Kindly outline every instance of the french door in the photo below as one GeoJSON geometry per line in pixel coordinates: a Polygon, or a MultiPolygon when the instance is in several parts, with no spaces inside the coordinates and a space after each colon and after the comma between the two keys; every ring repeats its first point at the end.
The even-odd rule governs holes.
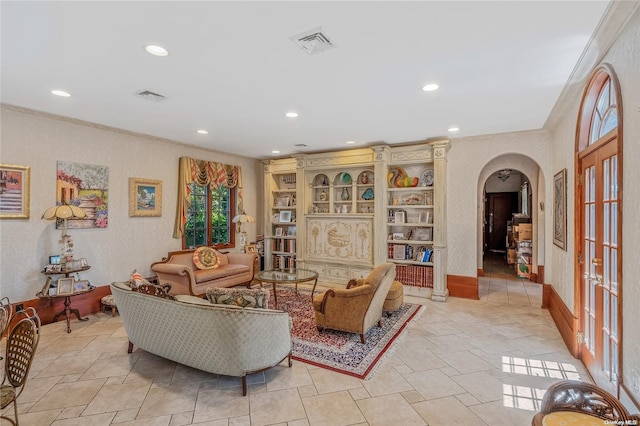
{"type": "Polygon", "coordinates": [[[619,248],[620,229],[619,210],[620,212],[617,142],[614,138],[590,151],[580,159],[579,170],[581,183],[579,189],[581,196],[580,236],[581,244],[578,257],[581,264],[581,286],[580,290],[581,322],[580,356],[596,383],[617,396],[618,391],[620,340],[620,314],[619,289],[621,265],[621,258],[619,248]]]}

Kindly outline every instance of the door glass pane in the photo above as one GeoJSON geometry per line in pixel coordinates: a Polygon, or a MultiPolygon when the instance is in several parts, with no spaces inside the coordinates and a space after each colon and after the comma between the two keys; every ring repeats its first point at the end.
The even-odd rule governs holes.
{"type": "Polygon", "coordinates": [[[611,377],[610,372],[611,374],[610,365],[610,358],[609,345],[610,341],[607,334],[603,331],[603,364],[604,370],[607,376],[611,377]]]}
{"type": "Polygon", "coordinates": [[[614,155],[611,159],[611,172],[612,192],[611,199],[613,199],[617,200],[618,198],[618,168],[617,155],[614,155]]]}
{"type": "Polygon", "coordinates": [[[618,372],[618,346],[617,342],[613,341],[612,342],[612,356],[611,354],[612,360],[612,381],[616,382],[617,384],[618,372]]]}
{"type": "Polygon", "coordinates": [[[603,271],[604,271],[602,279],[603,286],[608,289],[610,285],[610,264],[609,251],[609,247],[605,246],[604,245],[603,266],[603,271]]]}
{"type": "Polygon", "coordinates": [[[618,291],[617,274],[617,265],[618,259],[617,252],[618,250],[612,247],[611,252],[611,263],[613,270],[612,269],[611,284],[611,292],[617,295],[618,291]]]}
{"type": "Polygon", "coordinates": [[[604,197],[603,201],[608,201],[610,198],[610,189],[609,168],[609,161],[608,159],[603,162],[603,166],[604,188],[604,197]]]}
{"type": "Polygon", "coordinates": [[[618,212],[618,202],[612,202],[610,206],[611,211],[610,216],[611,224],[610,225],[611,230],[610,241],[612,245],[617,245],[618,239],[617,240],[618,226],[617,218],[618,212]]]}
{"type": "Polygon", "coordinates": [[[618,337],[618,315],[617,302],[618,298],[614,295],[612,295],[611,298],[611,305],[610,309],[611,313],[611,335],[616,338],[618,337]]]}

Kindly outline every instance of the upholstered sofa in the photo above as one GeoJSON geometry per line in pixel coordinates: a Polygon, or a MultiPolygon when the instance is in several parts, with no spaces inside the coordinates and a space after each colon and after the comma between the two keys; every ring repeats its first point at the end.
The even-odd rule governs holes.
{"type": "Polygon", "coordinates": [[[161,286],[143,285],[144,291],[133,290],[125,283],[114,282],[110,286],[129,340],[128,353],[132,352],[134,345],[156,355],[184,365],[216,374],[241,377],[243,395],[247,394],[246,375],[272,368],[288,358],[288,365],[291,366],[291,350],[290,319],[287,313],[275,310],[212,304],[205,299],[187,295],[172,296],[164,293],[161,286]]]}
{"type": "Polygon", "coordinates": [[[216,262],[217,266],[199,269],[194,262],[194,249],[181,251],[169,252],[167,257],[162,261],[153,263],[150,268],[157,276],[159,284],[171,284],[171,294],[184,294],[200,296],[205,294],[208,287],[230,287],[244,284],[249,287],[254,275],[258,257],[256,253],[221,253],[215,250],[216,262]]]}

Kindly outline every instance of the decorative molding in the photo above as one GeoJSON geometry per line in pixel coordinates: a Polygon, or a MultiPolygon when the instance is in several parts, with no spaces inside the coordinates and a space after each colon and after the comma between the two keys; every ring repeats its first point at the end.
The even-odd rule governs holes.
{"type": "Polygon", "coordinates": [[[477,271],[477,276],[480,277],[484,277],[484,270],[481,268],[480,267],[477,271]]]}
{"type": "Polygon", "coordinates": [[[446,157],[445,156],[445,148],[441,147],[436,147],[438,148],[434,148],[434,158],[438,158],[438,159],[446,157]]]}
{"type": "Polygon", "coordinates": [[[343,218],[320,218],[308,219],[306,223],[307,239],[305,250],[305,259],[319,261],[339,261],[345,263],[351,263],[356,262],[360,264],[373,265],[373,229],[372,218],[343,218]]]}
{"type": "Polygon", "coordinates": [[[396,163],[409,161],[414,162],[428,162],[432,161],[432,154],[431,149],[425,148],[423,147],[422,149],[414,151],[392,151],[390,163],[396,163]]]}
{"type": "Polygon", "coordinates": [[[359,154],[339,156],[329,156],[317,158],[307,158],[306,163],[306,167],[316,167],[340,165],[348,165],[352,166],[359,165],[363,163],[370,163],[374,162],[373,153],[370,152],[365,154],[359,154]]]}

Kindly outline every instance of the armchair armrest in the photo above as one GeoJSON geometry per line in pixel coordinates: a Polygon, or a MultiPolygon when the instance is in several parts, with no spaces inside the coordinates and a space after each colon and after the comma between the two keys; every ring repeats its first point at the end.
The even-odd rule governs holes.
{"type": "Polygon", "coordinates": [[[369,286],[361,286],[348,289],[330,289],[325,292],[323,298],[320,309],[320,312],[324,314],[326,311],[326,303],[332,303],[328,300],[331,298],[342,299],[347,299],[352,298],[361,297],[368,294],[372,292],[372,288],[369,286]]]}

